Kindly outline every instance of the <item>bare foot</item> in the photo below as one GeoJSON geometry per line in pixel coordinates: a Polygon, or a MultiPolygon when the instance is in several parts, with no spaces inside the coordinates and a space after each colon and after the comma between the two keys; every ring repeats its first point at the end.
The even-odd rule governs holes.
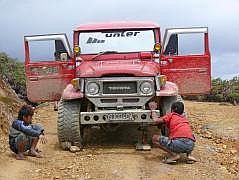
{"type": "Polygon", "coordinates": [[[16,159],[19,160],[25,160],[25,157],[23,153],[19,153],[17,154],[16,155],[16,159]]]}
{"type": "Polygon", "coordinates": [[[28,153],[28,155],[33,157],[42,158],[42,155],[35,150],[30,150],[28,153]]]}
{"type": "Polygon", "coordinates": [[[35,149],[37,153],[41,153],[42,151],[39,149],[37,148],[35,149]]]}

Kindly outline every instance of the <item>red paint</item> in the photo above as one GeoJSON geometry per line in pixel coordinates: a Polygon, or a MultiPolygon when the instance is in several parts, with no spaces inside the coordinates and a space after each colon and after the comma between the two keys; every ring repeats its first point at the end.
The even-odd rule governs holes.
{"type": "Polygon", "coordinates": [[[83,61],[79,67],[77,67],[77,71],[78,71],[77,75],[80,77],[98,77],[107,76],[113,74],[124,74],[132,76],[155,76],[159,73],[159,68],[158,64],[154,63],[153,61],[147,60],[143,61],[138,58],[137,59],[129,60],[117,60],[113,59],[109,60],[93,61],[83,61]]]}
{"type": "Polygon", "coordinates": [[[62,98],[66,100],[77,99],[81,98],[83,97],[83,93],[80,93],[82,92],[76,90],[73,86],[72,84],[68,84],[64,90],[62,94],[62,98]]]}
{"type": "Polygon", "coordinates": [[[114,22],[96,23],[82,25],[76,28],[75,31],[87,31],[102,30],[117,29],[121,30],[122,29],[153,29],[158,28],[160,27],[156,24],[151,22],[140,22],[134,21],[136,22],[130,21],[124,21],[120,22],[114,22]]]}
{"type": "Polygon", "coordinates": [[[141,59],[152,60],[152,56],[153,57],[151,52],[140,52],[140,57],[141,59]]]}
{"type": "Polygon", "coordinates": [[[178,95],[178,88],[176,84],[171,82],[167,81],[164,87],[161,88],[160,91],[156,91],[156,96],[174,96],[178,95]]]}

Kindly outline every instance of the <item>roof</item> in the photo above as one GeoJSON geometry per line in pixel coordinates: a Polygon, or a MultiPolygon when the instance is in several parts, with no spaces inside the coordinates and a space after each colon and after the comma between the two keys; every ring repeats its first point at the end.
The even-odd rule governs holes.
{"type": "Polygon", "coordinates": [[[84,31],[101,30],[118,29],[138,29],[136,28],[142,29],[159,28],[159,25],[156,24],[151,22],[146,22],[128,21],[121,21],[117,22],[113,22],[97,23],[85,24],[81,25],[76,28],[75,27],[75,31],[84,31]]]}

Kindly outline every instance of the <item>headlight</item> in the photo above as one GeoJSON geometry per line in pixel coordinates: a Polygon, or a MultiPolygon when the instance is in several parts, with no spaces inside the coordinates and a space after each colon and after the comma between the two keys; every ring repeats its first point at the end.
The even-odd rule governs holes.
{"type": "Polygon", "coordinates": [[[140,86],[140,88],[141,92],[145,94],[149,94],[152,93],[153,88],[151,83],[149,82],[143,82],[140,86]]]}
{"type": "Polygon", "coordinates": [[[94,95],[98,93],[99,91],[99,85],[98,84],[94,82],[90,82],[87,86],[87,93],[91,94],[89,95],[94,95]]]}

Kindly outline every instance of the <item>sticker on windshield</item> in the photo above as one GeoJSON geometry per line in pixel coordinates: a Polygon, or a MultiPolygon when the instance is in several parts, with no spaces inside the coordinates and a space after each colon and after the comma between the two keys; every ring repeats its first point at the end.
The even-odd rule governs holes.
{"type": "Polygon", "coordinates": [[[88,44],[93,43],[104,43],[105,41],[106,40],[102,40],[95,38],[89,37],[86,43],[88,44]]]}
{"type": "Polygon", "coordinates": [[[105,37],[107,38],[108,37],[127,37],[136,36],[141,32],[135,31],[123,31],[119,32],[102,32],[105,33],[105,37]]]}
{"type": "Polygon", "coordinates": [[[115,30],[100,31],[86,32],[81,32],[79,36],[79,45],[81,48],[81,54],[98,54],[99,52],[110,51],[116,51],[121,53],[126,52],[134,52],[149,51],[153,51],[153,47],[155,43],[155,39],[154,32],[151,28],[151,30],[140,30],[136,29],[132,30],[128,29],[118,30],[119,29],[115,30]]]}

